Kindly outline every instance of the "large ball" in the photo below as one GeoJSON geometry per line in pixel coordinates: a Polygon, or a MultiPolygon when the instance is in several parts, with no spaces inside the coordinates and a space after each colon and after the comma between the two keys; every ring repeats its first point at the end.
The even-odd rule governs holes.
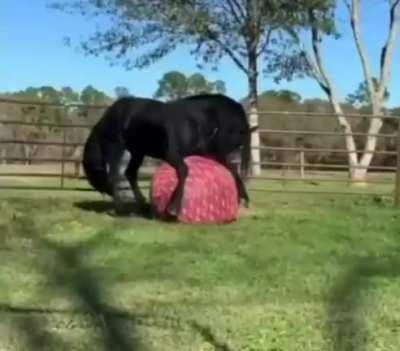
{"type": "MultiPolygon", "coordinates": [[[[234,179],[228,169],[213,159],[197,156],[190,156],[183,159],[188,168],[188,176],[185,183],[182,208],[177,218],[179,222],[190,223],[208,224],[215,223],[226,223],[231,222],[237,219],[239,207],[237,190],[234,179]]],[[[166,208],[178,183],[176,171],[169,164],[164,163],[157,169],[153,175],[150,191],[150,197],[154,211],[156,216],[162,219],[167,218],[166,208]]]]}

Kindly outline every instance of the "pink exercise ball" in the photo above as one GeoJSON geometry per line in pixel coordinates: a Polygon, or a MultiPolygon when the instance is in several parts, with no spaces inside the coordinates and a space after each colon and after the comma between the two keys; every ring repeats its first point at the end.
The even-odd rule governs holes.
{"type": "MultiPolygon", "coordinates": [[[[177,218],[178,222],[200,224],[218,224],[227,223],[237,220],[239,208],[238,199],[238,194],[234,178],[227,168],[218,162],[209,158],[198,156],[190,156],[183,159],[188,168],[188,176],[185,183],[182,208],[177,218]]],[[[156,217],[163,219],[168,218],[166,208],[177,185],[178,180],[175,169],[167,163],[163,163],[153,174],[150,191],[150,198],[156,217]]]]}

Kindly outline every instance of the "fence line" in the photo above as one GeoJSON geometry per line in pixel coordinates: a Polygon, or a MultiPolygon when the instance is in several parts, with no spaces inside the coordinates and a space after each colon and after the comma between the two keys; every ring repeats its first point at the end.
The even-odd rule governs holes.
{"type": "Polygon", "coordinates": [[[400,116],[383,114],[383,115],[366,114],[352,113],[345,113],[341,114],[333,112],[315,112],[309,111],[311,112],[303,111],[271,111],[259,110],[257,113],[262,116],[263,115],[277,116],[281,115],[288,117],[295,117],[299,116],[308,117],[337,117],[338,115],[342,115],[347,118],[359,118],[380,119],[400,119],[400,116]]]}
{"type": "MultiPolygon", "coordinates": [[[[250,177],[251,180],[292,182],[301,181],[349,183],[395,184],[397,191],[395,196],[396,204],[400,205],[400,158],[397,156],[397,166],[377,165],[364,166],[360,165],[351,166],[347,164],[323,163],[306,163],[305,154],[316,153],[348,154],[357,153],[395,156],[400,155],[400,122],[399,129],[396,133],[345,133],[341,131],[325,131],[261,128],[258,132],[262,135],[278,134],[298,136],[344,137],[348,136],[359,137],[370,137],[396,139],[397,145],[397,151],[381,150],[372,151],[364,150],[353,150],[334,148],[309,148],[302,146],[293,147],[265,145],[251,148],[268,151],[297,153],[300,162],[277,162],[271,161],[251,162],[272,169],[290,167],[300,171],[300,177],[288,177],[264,176],[250,177]],[[367,169],[368,171],[397,172],[395,182],[368,179],[364,180],[340,179],[329,179],[318,177],[305,177],[305,170],[346,171],[350,169],[367,169]]],[[[0,145],[11,144],[61,147],[61,158],[51,157],[47,158],[33,157],[28,159],[24,157],[6,157],[1,153],[0,163],[9,162],[50,163],[59,164],[60,173],[32,173],[6,172],[0,173],[0,177],[44,177],[55,178],[60,177],[60,188],[66,188],[65,179],[86,179],[79,174],[82,160],[75,157],[67,158],[66,149],[70,147],[84,147],[84,142],[71,142],[67,140],[67,130],[75,129],[90,129],[93,124],[85,124],[34,122],[0,119],[0,125],[15,125],[52,128],[60,130],[56,133],[62,139],[56,141],[42,140],[27,140],[6,138],[0,141],[0,145]],[[67,164],[75,164],[75,171],[72,175],[67,168],[67,164]]],[[[69,108],[104,109],[110,105],[63,104],[63,103],[23,101],[14,99],[0,98],[0,103],[20,104],[27,105],[59,107],[64,111],[69,108]]],[[[266,111],[258,111],[260,117],[266,116],[303,117],[338,117],[332,112],[266,111]]],[[[385,115],[381,116],[366,114],[344,113],[347,118],[371,118],[390,119],[400,121],[400,116],[385,115]]],[[[261,190],[275,192],[275,189],[265,189],[261,190]]],[[[356,192],[357,195],[368,194],[365,192],[356,192]]],[[[257,188],[253,188],[254,191],[261,191],[257,188]]],[[[303,193],[308,191],[297,191],[303,193]]],[[[288,192],[288,188],[283,191],[288,192]]],[[[332,192],[338,194],[342,192],[332,192]]],[[[349,191],[344,193],[351,194],[349,191]]],[[[298,192],[292,190],[289,192],[298,192]]],[[[314,191],[310,193],[318,193],[314,191]]]]}
{"type": "MultiPolygon", "coordinates": [[[[348,165],[329,164],[329,163],[325,164],[321,163],[306,163],[304,166],[308,168],[318,168],[347,170],[350,169],[348,165]]],[[[269,161],[260,162],[255,164],[259,164],[262,166],[273,166],[280,167],[278,166],[289,167],[301,167],[301,163],[287,162],[279,162],[269,161]]],[[[372,170],[379,171],[377,170],[384,171],[396,171],[397,167],[387,166],[369,166],[355,165],[350,168],[359,169],[363,169],[372,170]]]]}
{"type": "Polygon", "coordinates": [[[366,136],[375,137],[394,138],[398,137],[396,133],[391,134],[377,133],[362,133],[358,132],[350,133],[335,132],[317,131],[294,130],[288,130],[268,129],[259,129],[259,134],[278,134],[301,135],[308,135],[331,136],[366,136]]]}
{"type": "MultiPolygon", "coordinates": [[[[368,153],[390,155],[397,155],[397,151],[386,151],[378,150],[374,151],[362,150],[349,150],[345,149],[323,148],[314,148],[292,147],[266,146],[261,146],[257,147],[252,147],[252,149],[267,150],[284,151],[307,152],[312,152],[347,153],[349,154],[354,153],[368,153]]],[[[61,142],[51,141],[30,141],[16,140],[9,139],[7,140],[0,140],[0,144],[12,144],[33,145],[37,145],[58,146],[63,148],[66,147],[83,147],[84,143],[61,142]]]]}
{"type": "Polygon", "coordinates": [[[269,146],[261,146],[259,147],[252,147],[252,149],[268,150],[283,151],[308,152],[308,153],[312,152],[323,153],[345,153],[349,154],[356,153],[369,153],[378,154],[393,155],[397,155],[397,151],[384,151],[378,150],[374,151],[354,150],[341,149],[323,148],[313,148],[295,147],[291,147],[269,146]]]}
{"type": "Polygon", "coordinates": [[[31,122],[15,120],[10,120],[0,119],[0,124],[9,125],[22,125],[29,126],[44,127],[65,128],[79,128],[88,129],[94,126],[90,124],[60,124],[56,123],[40,122],[31,122]]]}

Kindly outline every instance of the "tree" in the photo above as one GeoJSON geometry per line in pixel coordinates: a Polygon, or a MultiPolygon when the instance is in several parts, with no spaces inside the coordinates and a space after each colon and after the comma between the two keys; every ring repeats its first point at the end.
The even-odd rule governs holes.
{"type": "Polygon", "coordinates": [[[171,71],[164,74],[162,78],[158,82],[159,87],[158,88],[154,95],[155,98],[164,98],[167,100],[173,100],[181,98],[188,94],[188,84],[186,76],[182,73],[177,71],[171,71]]]}
{"type": "MultiPolygon", "coordinates": [[[[352,132],[352,127],[339,102],[339,96],[334,82],[328,73],[324,62],[321,46],[324,34],[319,27],[320,19],[326,17],[329,24],[334,16],[334,9],[321,12],[311,6],[307,10],[307,21],[310,25],[311,49],[307,49],[299,31],[289,27],[288,32],[293,40],[298,46],[298,51],[292,53],[291,57],[276,55],[269,69],[273,71],[277,67],[282,68],[275,79],[289,78],[299,74],[305,74],[316,80],[329,99],[336,115],[340,126],[345,135],[346,147],[348,151],[349,175],[352,179],[364,180],[366,176],[368,167],[372,160],[377,143],[376,135],[380,130],[383,123],[382,118],[370,118],[367,129],[368,136],[365,141],[364,149],[360,157],[356,151],[356,144],[352,132]]],[[[387,38],[380,55],[379,78],[374,82],[371,67],[360,28],[360,0],[343,0],[348,10],[350,23],[355,44],[363,73],[363,80],[371,106],[372,114],[379,117],[383,115],[383,111],[385,96],[389,82],[394,49],[397,42],[400,26],[400,0],[387,0],[389,13],[389,21],[387,38]]],[[[330,29],[325,32],[331,35],[337,35],[335,27],[331,24],[330,29]]]]}
{"type": "Polygon", "coordinates": [[[279,99],[283,101],[292,102],[300,102],[302,98],[300,94],[299,93],[288,90],[267,90],[260,94],[259,98],[266,98],[273,97],[279,99]]]}
{"type": "Polygon", "coordinates": [[[211,93],[215,92],[224,94],[226,91],[225,83],[223,81],[219,80],[212,82],[207,81],[203,75],[199,73],[195,73],[187,78],[188,91],[188,95],[191,95],[203,93],[211,93]]]}
{"type": "Polygon", "coordinates": [[[81,102],[88,105],[97,105],[109,103],[113,100],[109,97],[103,92],[98,90],[91,85],[87,85],[82,91],[80,97],[81,102]]]}
{"type": "MultiPolygon", "coordinates": [[[[371,105],[371,101],[370,96],[368,92],[368,88],[366,83],[367,82],[364,81],[360,82],[358,87],[354,93],[351,93],[347,95],[346,101],[351,104],[354,105],[358,104],[362,106],[369,105],[371,105]]],[[[379,82],[378,78],[374,77],[372,79],[374,88],[376,91],[379,87],[379,82]]],[[[384,100],[388,99],[390,95],[387,89],[386,88],[384,96],[384,100]]]]}
{"type": "Polygon", "coordinates": [[[39,87],[29,87],[23,90],[18,91],[14,93],[8,94],[15,98],[20,99],[34,101],[60,103],[61,95],[59,91],[54,88],[50,86],[43,86],[39,87]]]}
{"type": "Polygon", "coordinates": [[[66,86],[68,87],[62,87],[61,90],[60,94],[61,96],[61,102],[64,104],[69,104],[78,103],[79,101],[79,93],[75,91],[70,87],[66,86]]]}
{"type": "Polygon", "coordinates": [[[187,77],[186,75],[178,71],[171,71],[164,74],[162,78],[158,82],[159,86],[154,95],[155,98],[163,98],[167,100],[172,100],[185,97],[186,96],[203,93],[225,93],[226,90],[224,81],[218,80],[214,82],[208,81],[202,74],[196,73],[187,77]]]}
{"type": "Polygon", "coordinates": [[[213,91],[214,91],[221,94],[226,94],[226,86],[224,81],[220,80],[216,80],[216,81],[212,83],[213,91]]]}
{"type": "MultiPolygon", "coordinates": [[[[311,1],[273,0],[186,0],[166,0],[160,1],[138,0],[112,0],[104,1],[90,0],[70,1],[54,0],[52,7],[60,10],[92,16],[112,19],[109,27],[95,32],[89,39],[83,42],[81,47],[86,54],[96,55],[105,54],[113,63],[120,62],[127,68],[148,66],[173,51],[179,45],[188,44],[193,47],[192,54],[203,63],[210,64],[215,68],[222,57],[227,56],[247,77],[251,112],[250,125],[258,125],[257,104],[257,92],[260,67],[263,58],[268,57],[270,45],[280,38],[276,35],[279,28],[303,23],[303,16],[299,15],[303,9],[298,3],[311,1]]],[[[252,133],[252,146],[259,147],[259,133],[252,133]]],[[[253,162],[259,163],[259,150],[252,149],[253,162]]],[[[252,169],[255,174],[260,174],[260,165],[256,164],[252,169]]],[[[317,7],[328,0],[313,1],[317,7]]]]}
{"type": "Polygon", "coordinates": [[[128,88],[121,86],[117,86],[114,90],[115,96],[118,98],[125,97],[131,95],[128,88]]]}

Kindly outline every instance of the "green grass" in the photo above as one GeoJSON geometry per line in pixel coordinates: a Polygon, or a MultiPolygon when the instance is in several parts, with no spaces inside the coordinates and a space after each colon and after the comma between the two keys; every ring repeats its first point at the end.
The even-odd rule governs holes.
{"type": "MultiPolygon", "coordinates": [[[[397,350],[400,340],[400,266],[399,262],[400,212],[393,208],[391,198],[383,196],[368,197],[354,196],[253,193],[252,210],[243,211],[240,220],[228,225],[195,226],[163,223],[139,218],[116,218],[104,213],[84,210],[76,206],[83,201],[100,201],[101,197],[93,193],[1,190],[0,202],[0,350],[119,350],[155,350],[243,350],[247,351],[336,350],[365,350],[363,342],[371,350],[397,350]]],[[[340,185],[317,185],[318,190],[335,191],[340,185]]],[[[386,193],[392,188],[374,187],[362,190],[386,193]]],[[[297,185],[286,185],[298,189],[315,189],[316,185],[297,185]]],[[[283,185],[270,183],[273,189],[279,190],[283,185]]]]}

